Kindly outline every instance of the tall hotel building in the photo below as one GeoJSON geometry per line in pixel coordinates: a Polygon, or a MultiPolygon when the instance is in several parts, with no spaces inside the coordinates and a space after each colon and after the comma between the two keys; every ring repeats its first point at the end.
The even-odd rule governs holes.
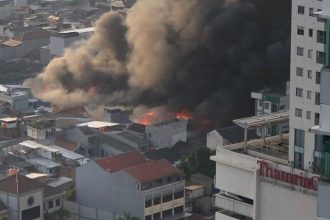
{"type": "Polygon", "coordinates": [[[244,129],[244,142],[217,147],[216,154],[210,158],[216,163],[215,187],[220,191],[214,195],[214,205],[219,209],[216,213],[216,220],[330,220],[330,0],[292,0],[291,51],[290,88],[290,110],[234,120],[233,122],[244,129]],[[262,132],[261,139],[247,141],[248,129],[258,129],[262,132]],[[278,126],[279,135],[266,138],[265,131],[270,126],[278,126]],[[282,126],[289,121],[289,134],[282,134],[282,126]]]}
{"type": "Polygon", "coordinates": [[[310,131],[310,128],[320,123],[320,88],[321,70],[324,64],[325,58],[325,44],[326,40],[325,27],[325,19],[315,16],[315,12],[322,10],[322,3],[330,0],[292,0],[291,47],[290,92],[290,120],[289,159],[293,166],[297,168],[318,172],[320,165],[319,155],[317,150],[314,146],[317,141],[314,133],[310,131]]]}

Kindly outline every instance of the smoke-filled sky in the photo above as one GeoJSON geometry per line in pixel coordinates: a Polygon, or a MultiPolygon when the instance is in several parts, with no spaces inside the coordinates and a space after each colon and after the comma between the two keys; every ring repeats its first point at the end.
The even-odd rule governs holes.
{"type": "Polygon", "coordinates": [[[251,113],[253,106],[250,96],[250,91],[267,86],[279,84],[289,78],[289,57],[290,13],[291,2],[286,0],[138,0],[125,18],[113,12],[103,15],[97,23],[94,35],[88,40],[76,44],[66,51],[63,57],[52,60],[42,73],[33,79],[25,82],[33,87],[33,92],[37,97],[48,100],[61,108],[66,108],[93,105],[104,105],[123,106],[135,108],[137,114],[150,108],[170,113],[184,110],[190,112],[195,119],[218,126],[227,124],[235,117],[245,116],[251,113]]]}

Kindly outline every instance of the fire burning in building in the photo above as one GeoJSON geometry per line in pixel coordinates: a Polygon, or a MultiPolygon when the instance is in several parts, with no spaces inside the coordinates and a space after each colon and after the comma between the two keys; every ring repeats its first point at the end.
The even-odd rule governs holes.
{"type": "Polygon", "coordinates": [[[146,124],[156,120],[161,121],[172,118],[190,119],[190,115],[185,112],[174,113],[185,109],[200,121],[206,119],[217,127],[230,123],[232,118],[242,116],[254,109],[249,96],[251,90],[259,89],[260,85],[268,86],[277,85],[287,79],[289,75],[290,41],[290,0],[264,0],[260,1],[250,0],[157,0],[138,0],[125,18],[116,12],[105,13],[96,23],[94,34],[85,41],[77,42],[65,50],[63,57],[53,58],[41,74],[34,78],[26,81],[25,85],[30,86],[34,95],[38,98],[46,100],[62,109],[91,106],[121,106],[135,110],[141,106],[146,106],[146,112],[162,106],[169,112],[143,113],[134,115],[134,120],[146,124]]]}
{"type": "Polygon", "coordinates": [[[154,110],[149,110],[143,113],[139,113],[137,117],[133,120],[137,123],[145,125],[149,125],[155,123],[157,123],[163,121],[174,119],[174,118],[184,120],[188,120],[192,118],[188,111],[182,111],[175,113],[167,113],[169,112],[164,113],[164,111],[160,111],[160,109],[152,109],[154,110]]]}
{"type": "Polygon", "coordinates": [[[177,112],[175,116],[178,120],[179,119],[187,120],[191,119],[191,115],[186,111],[180,111],[182,112],[177,112]]]}
{"type": "Polygon", "coordinates": [[[134,122],[145,125],[149,125],[153,123],[154,121],[155,123],[156,117],[156,113],[151,111],[148,112],[141,116],[143,117],[136,119],[136,121],[134,122]]]}

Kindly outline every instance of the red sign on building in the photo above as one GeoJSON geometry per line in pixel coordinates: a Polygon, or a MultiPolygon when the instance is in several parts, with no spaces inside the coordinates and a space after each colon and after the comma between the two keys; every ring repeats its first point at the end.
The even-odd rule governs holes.
{"type": "Polygon", "coordinates": [[[318,177],[316,176],[310,177],[306,177],[292,173],[290,173],[273,168],[270,164],[265,161],[259,161],[257,162],[260,166],[260,175],[266,177],[267,177],[283,182],[293,185],[300,186],[304,188],[312,190],[317,191],[317,187],[318,177]]]}

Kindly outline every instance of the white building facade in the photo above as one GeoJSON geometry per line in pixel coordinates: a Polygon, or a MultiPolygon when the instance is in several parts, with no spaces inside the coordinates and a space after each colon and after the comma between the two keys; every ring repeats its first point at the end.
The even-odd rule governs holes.
{"type": "MultiPolygon", "coordinates": [[[[330,0],[292,0],[292,7],[290,91],[290,124],[289,134],[285,136],[270,137],[263,140],[255,140],[243,143],[229,145],[218,148],[215,156],[210,158],[216,162],[216,177],[215,186],[221,191],[214,196],[215,206],[220,209],[216,214],[216,220],[252,219],[257,220],[299,220],[303,219],[320,220],[330,220],[330,214],[329,206],[330,200],[330,72],[329,68],[330,42],[330,0]]],[[[256,127],[256,117],[241,119],[248,121],[251,125],[256,127]]]]}
{"type": "Polygon", "coordinates": [[[322,10],[322,3],[326,1],[310,0],[292,0],[291,45],[290,90],[290,141],[289,160],[293,163],[296,168],[305,169],[312,171],[316,168],[315,160],[317,160],[317,156],[314,151],[315,135],[308,130],[313,126],[319,124],[320,118],[320,73],[325,61],[325,20],[317,17],[314,13],[318,11],[322,10]]]}

